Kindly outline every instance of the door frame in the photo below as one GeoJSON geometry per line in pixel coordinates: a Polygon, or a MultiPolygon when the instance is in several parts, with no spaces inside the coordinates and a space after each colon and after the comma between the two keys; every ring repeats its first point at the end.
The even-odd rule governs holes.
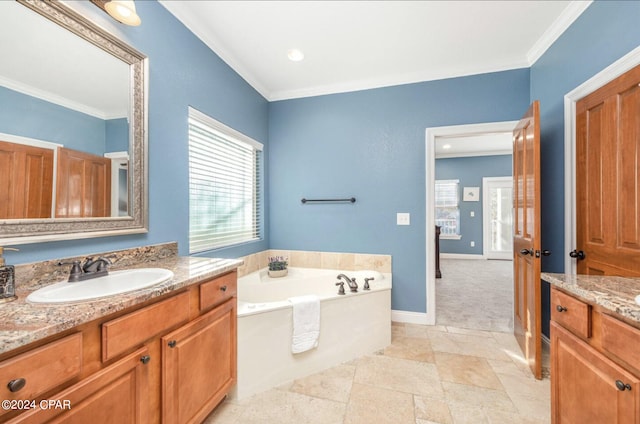
{"type": "MultiPolygon", "coordinates": [[[[490,184],[494,182],[500,183],[501,182],[509,182],[513,190],[513,169],[510,176],[496,177],[483,177],[482,197],[483,211],[483,255],[485,259],[489,259],[490,253],[489,246],[490,232],[489,211],[490,207],[489,202],[489,198],[486,194],[488,193],[490,184]]],[[[513,256],[513,251],[504,254],[500,257],[492,258],[497,259],[511,260],[513,256]]],[[[513,219],[513,206],[512,208],[512,221],[513,219]]]]}
{"type": "Polygon", "coordinates": [[[571,91],[564,96],[564,142],[564,167],[565,171],[564,180],[565,190],[571,192],[565,196],[564,238],[565,242],[564,258],[564,269],[566,274],[576,274],[577,270],[576,261],[569,257],[568,253],[576,248],[577,239],[576,216],[576,121],[576,104],[578,100],[603,86],[636,66],[640,64],[640,46],[633,50],[598,73],[571,91]]]}
{"type": "Polygon", "coordinates": [[[426,267],[426,315],[424,324],[435,325],[436,321],[436,289],[434,245],[435,239],[435,207],[433,201],[435,197],[435,144],[436,138],[443,137],[466,136],[494,133],[512,133],[519,121],[505,121],[499,122],[436,127],[426,128],[425,151],[426,208],[425,212],[426,220],[426,257],[425,261],[426,267]]]}

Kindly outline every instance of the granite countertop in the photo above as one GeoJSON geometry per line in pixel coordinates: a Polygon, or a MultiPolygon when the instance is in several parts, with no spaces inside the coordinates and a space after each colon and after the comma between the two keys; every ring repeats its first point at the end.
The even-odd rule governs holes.
{"type": "MultiPolygon", "coordinates": [[[[55,278],[32,277],[16,285],[17,300],[8,303],[0,304],[0,354],[4,353],[71,328],[106,316],[171,292],[200,282],[233,270],[243,263],[242,260],[230,259],[220,259],[169,256],[145,261],[137,261],[133,264],[124,261],[119,265],[127,269],[152,267],[163,268],[173,271],[174,277],[169,281],[147,288],[105,298],[73,303],[55,304],[33,304],[25,301],[28,294],[39,288],[55,282],[66,281],[66,276],[58,271],[55,278]]],[[[16,266],[16,281],[20,274],[16,266]]],[[[117,270],[115,262],[112,269],[117,270]]]]}
{"type": "Polygon", "coordinates": [[[580,298],[588,303],[598,305],[606,310],[640,324],[640,305],[635,302],[635,297],[640,295],[640,278],[633,278],[609,276],[579,275],[548,273],[542,273],[541,278],[546,281],[580,298]]]}

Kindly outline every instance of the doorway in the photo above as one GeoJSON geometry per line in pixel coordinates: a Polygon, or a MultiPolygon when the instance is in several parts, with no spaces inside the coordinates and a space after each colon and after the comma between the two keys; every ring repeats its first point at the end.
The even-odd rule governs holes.
{"type": "MultiPolygon", "coordinates": [[[[466,138],[476,136],[488,136],[508,133],[510,138],[517,121],[502,122],[441,127],[430,128],[426,130],[426,238],[427,242],[426,251],[426,283],[427,303],[426,324],[436,325],[436,314],[437,308],[435,266],[434,248],[432,244],[435,239],[435,188],[435,175],[436,143],[444,139],[454,142],[455,139],[466,138]]],[[[514,274],[510,271],[512,280],[514,274]]]]}

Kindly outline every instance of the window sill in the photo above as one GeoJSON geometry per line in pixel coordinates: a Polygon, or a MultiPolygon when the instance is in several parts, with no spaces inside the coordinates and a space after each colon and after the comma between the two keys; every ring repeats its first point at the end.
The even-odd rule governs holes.
{"type": "Polygon", "coordinates": [[[461,240],[462,236],[460,235],[440,235],[440,240],[461,240]]]}

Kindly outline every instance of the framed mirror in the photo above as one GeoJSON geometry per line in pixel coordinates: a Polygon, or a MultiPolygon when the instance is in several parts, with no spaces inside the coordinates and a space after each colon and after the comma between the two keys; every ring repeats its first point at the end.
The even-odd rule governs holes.
{"type": "Polygon", "coordinates": [[[0,66],[0,245],[142,233],[147,231],[147,90],[148,61],[145,56],[60,2],[34,0],[0,1],[0,51],[4,52],[0,66]]]}

